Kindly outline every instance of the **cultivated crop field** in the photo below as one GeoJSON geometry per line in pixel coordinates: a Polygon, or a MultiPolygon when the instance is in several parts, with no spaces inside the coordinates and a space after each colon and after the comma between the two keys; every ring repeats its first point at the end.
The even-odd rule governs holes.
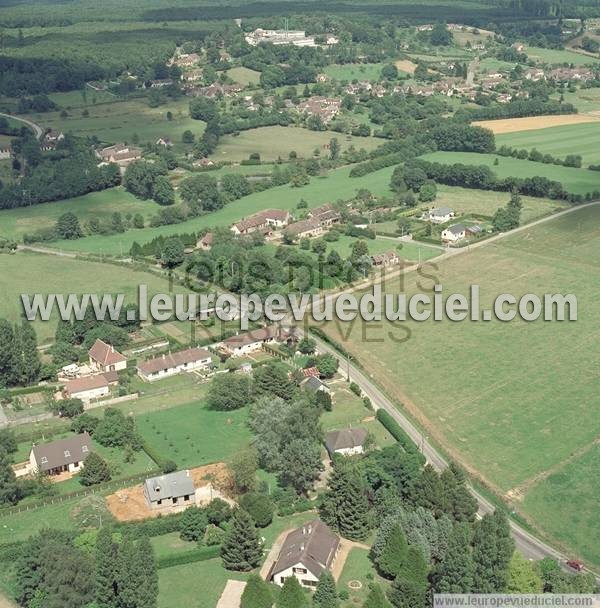
{"type": "MultiPolygon", "coordinates": [[[[600,218],[600,205],[584,208],[467,253],[426,265],[421,275],[414,273],[404,278],[404,289],[408,294],[432,289],[432,275],[444,286],[444,294],[459,293],[468,295],[471,283],[480,285],[482,307],[488,307],[496,295],[507,292],[517,297],[526,293],[575,293],[578,299],[578,322],[437,322],[384,324],[328,326],[329,333],[357,356],[370,374],[422,424],[427,435],[509,501],[512,507],[592,564],[600,565],[600,528],[589,523],[597,514],[598,439],[600,428],[598,413],[598,371],[600,364],[600,310],[595,299],[600,273],[600,234],[597,229],[600,218]],[[557,490],[564,497],[561,510],[552,515],[558,503],[557,490]]],[[[396,293],[401,289],[397,282],[386,287],[387,293],[396,293]]]]}
{"type": "MultiPolygon", "coordinates": [[[[472,124],[489,129],[495,134],[499,136],[508,133],[519,133],[525,131],[536,131],[538,135],[542,135],[541,130],[562,126],[579,125],[583,123],[595,123],[594,128],[600,124],[600,117],[588,114],[568,114],[564,115],[540,116],[519,118],[501,119],[482,121],[476,121],[472,124]]],[[[498,136],[497,140],[499,145],[503,143],[502,138],[498,136]]]]}
{"type": "Polygon", "coordinates": [[[573,124],[569,126],[558,126],[550,128],[505,134],[496,136],[497,145],[506,145],[516,148],[529,150],[535,148],[544,153],[549,153],[556,157],[563,158],[570,154],[577,154],[583,156],[583,166],[600,163],[600,147],[598,143],[600,139],[600,119],[596,118],[591,124],[573,124]]]}
{"type": "MultiPolygon", "coordinates": [[[[0,254],[0,318],[6,318],[17,323],[21,317],[21,294],[66,294],[98,293],[125,294],[125,302],[135,302],[137,286],[141,283],[148,285],[149,294],[168,293],[168,282],[155,275],[125,267],[49,255],[20,252],[14,255],[0,254]]],[[[51,340],[54,336],[58,317],[55,312],[49,322],[38,321],[34,324],[40,345],[51,340]]],[[[185,291],[175,285],[175,292],[185,291]]]]}
{"type": "Polygon", "coordinates": [[[372,137],[361,137],[347,136],[337,133],[313,131],[307,129],[294,127],[270,126],[244,131],[237,135],[227,135],[221,138],[216,151],[211,156],[214,160],[225,161],[240,161],[248,158],[250,154],[256,152],[260,154],[262,160],[268,160],[273,161],[279,158],[286,159],[291,151],[295,151],[299,157],[311,158],[315,149],[319,150],[322,156],[326,157],[328,153],[326,147],[332,138],[336,136],[342,151],[352,145],[357,149],[363,148],[367,150],[371,150],[382,144],[383,140],[372,137]]]}
{"type": "Polygon", "coordinates": [[[523,178],[538,176],[561,182],[566,191],[577,194],[586,194],[587,192],[600,191],[600,172],[553,165],[507,157],[502,157],[492,154],[483,154],[464,152],[436,152],[422,156],[425,160],[447,164],[461,163],[467,165],[488,165],[500,178],[511,177],[523,178]],[[499,165],[493,164],[497,158],[499,165]]]}

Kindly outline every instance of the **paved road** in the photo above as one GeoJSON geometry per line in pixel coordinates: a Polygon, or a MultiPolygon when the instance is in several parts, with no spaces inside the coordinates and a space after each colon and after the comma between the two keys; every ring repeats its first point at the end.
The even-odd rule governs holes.
{"type": "Polygon", "coordinates": [[[0,116],[12,119],[23,123],[32,128],[37,138],[40,139],[43,133],[43,129],[37,124],[27,119],[19,117],[9,114],[0,112],[0,116]]]}
{"type": "MultiPolygon", "coordinates": [[[[344,362],[340,371],[350,379],[358,384],[377,410],[381,408],[388,412],[421,449],[429,464],[439,471],[443,470],[448,464],[444,458],[428,441],[409,419],[401,412],[395,406],[379,389],[367,375],[350,362],[344,362]]],[[[526,558],[538,560],[547,556],[557,560],[563,564],[568,558],[563,554],[529,533],[515,522],[510,522],[513,537],[517,548],[526,558]]],[[[470,491],[478,502],[480,516],[494,511],[495,507],[485,498],[471,487],[470,491]]],[[[315,336],[310,336],[317,341],[319,351],[332,354],[339,357],[339,353],[326,343],[315,336]]]]}

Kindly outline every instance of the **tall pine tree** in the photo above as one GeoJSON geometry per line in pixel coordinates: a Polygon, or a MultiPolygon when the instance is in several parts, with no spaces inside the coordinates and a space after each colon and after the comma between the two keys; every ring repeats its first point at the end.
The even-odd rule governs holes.
{"type": "Polygon", "coordinates": [[[408,547],[405,535],[400,523],[396,523],[390,532],[382,552],[378,559],[377,564],[381,572],[386,576],[392,579],[396,578],[401,572],[406,564],[408,551],[408,547]]]}
{"type": "Polygon", "coordinates": [[[251,574],[248,578],[247,582],[241,597],[240,608],[271,608],[273,604],[273,598],[268,584],[257,574],[251,574]]]}
{"type": "Polygon", "coordinates": [[[307,596],[302,589],[299,582],[295,576],[291,576],[286,578],[276,601],[276,608],[308,608],[308,601],[307,596]]]}
{"type": "Polygon", "coordinates": [[[118,547],[113,541],[111,528],[108,526],[103,526],[98,533],[96,544],[96,557],[95,561],[96,569],[96,592],[95,594],[96,602],[99,608],[117,608],[117,577],[118,555],[118,547]]]}
{"type": "Polygon", "coordinates": [[[262,557],[262,548],[254,522],[248,513],[242,509],[239,508],[234,511],[227,534],[221,547],[221,555],[224,567],[229,570],[242,571],[249,571],[259,565],[262,557]]]}
{"type": "Polygon", "coordinates": [[[375,583],[370,583],[370,589],[364,604],[363,603],[363,608],[391,608],[391,604],[388,601],[382,589],[379,584],[375,583]]]}
{"type": "Polygon", "coordinates": [[[346,538],[357,540],[363,540],[368,534],[370,525],[369,512],[369,506],[366,494],[364,481],[360,472],[356,465],[350,460],[341,457],[334,460],[332,474],[329,480],[329,489],[323,500],[321,507],[321,515],[326,522],[346,538]]]}
{"type": "Polygon", "coordinates": [[[20,327],[16,328],[15,334],[19,336],[18,342],[19,350],[16,354],[17,358],[17,374],[19,383],[29,385],[35,382],[39,379],[41,368],[41,362],[39,354],[37,350],[37,338],[32,322],[23,319],[20,327]]]}
{"type": "Polygon", "coordinates": [[[339,603],[338,598],[335,581],[329,571],[324,571],[320,576],[313,598],[313,606],[316,608],[337,608],[339,603]]]}
{"type": "Polygon", "coordinates": [[[467,524],[460,523],[455,525],[450,536],[444,557],[436,569],[433,579],[433,588],[438,593],[470,593],[473,588],[473,575],[474,567],[470,547],[470,530],[467,524]]]}
{"type": "Polygon", "coordinates": [[[15,339],[13,326],[6,319],[0,319],[0,386],[8,386],[15,383],[17,368],[17,356],[15,344],[15,339]]]}

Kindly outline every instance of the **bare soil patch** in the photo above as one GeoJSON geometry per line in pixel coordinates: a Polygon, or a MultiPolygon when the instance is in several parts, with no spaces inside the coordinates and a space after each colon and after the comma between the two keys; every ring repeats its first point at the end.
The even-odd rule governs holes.
{"type": "Polygon", "coordinates": [[[483,127],[489,129],[495,134],[500,134],[540,129],[568,125],[594,122],[598,121],[600,117],[590,114],[570,114],[568,115],[542,116],[481,121],[473,122],[474,125],[483,127]]]}
{"type": "MultiPolygon", "coordinates": [[[[114,517],[119,521],[138,521],[180,511],[191,505],[185,504],[178,508],[152,510],[147,503],[143,491],[143,484],[137,485],[119,490],[106,498],[108,508],[114,517]]],[[[226,496],[231,494],[232,486],[231,474],[224,463],[217,463],[191,469],[190,470],[198,496],[198,490],[207,489],[210,484],[215,491],[215,496],[226,496]]]]}
{"type": "Polygon", "coordinates": [[[416,70],[417,64],[409,60],[399,60],[395,62],[396,67],[400,70],[410,74],[414,74],[415,70],[416,70]]]}

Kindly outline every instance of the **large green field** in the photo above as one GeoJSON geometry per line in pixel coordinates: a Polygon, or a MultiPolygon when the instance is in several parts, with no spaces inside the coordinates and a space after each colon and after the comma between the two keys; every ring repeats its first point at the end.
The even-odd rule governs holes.
{"type": "Polygon", "coordinates": [[[491,154],[483,154],[463,152],[434,152],[423,157],[425,160],[447,164],[461,163],[467,165],[488,165],[500,178],[511,177],[521,178],[539,176],[553,180],[560,181],[568,192],[579,194],[596,191],[600,191],[600,172],[574,168],[551,165],[508,157],[501,157],[491,154]],[[499,165],[493,164],[497,158],[499,165]]]}
{"type": "Polygon", "coordinates": [[[342,65],[334,64],[325,67],[323,71],[328,77],[341,81],[365,80],[374,81],[379,80],[381,76],[381,70],[385,64],[383,63],[373,63],[371,64],[346,64],[342,65]]]}
{"type": "MultiPolygon", "coordinates": [[[[564,93],[564,102],[573,104],[580,112],[591,112],[600,110],[600,88],[577,88],[574,92],[566,91],[564,93]]],[[[552,97],[558,99],[560,95],[556,94],[552,97]]]]}
{"type": "Polygon", "coordinates": [[[143,437],[163,458],[175,461],[179,468],[188,468],[221,461],[227,461],[237,451],[245,447],[250,442],[251,434],[246,424],[247,411],[243,409],[232,412],[217,412],[206,409],[205,405],[197,400],[188,404],[139,416],[136,419],[137,428],[143,437]]]}
{"type": "Polygon", "coordinates": [[[313,177],[308,185],[301,188],[296,188],[286,185],[277,187],[236,200],[217,211],[180,224],[140,230],[132,230],[122,234],[109,236],[91,236],[73,241],[58,241],[50,246],[66,250],[116,255],[122,251],[127,252],[134,241],[141,243],[147,242],[159,235],[169,235],[200,230],[208,227],[228,226],[242,218],[267,208],[276,208],[293,210],[301,199],[307,200],[309,208],[340,199],[347,199],[355,196],[358,190],[364,188],[376,195],[390,195],[389,183],[393,168],[388,168],[357,178],[348,179],[350,168],[345,167],[330,172],[326,177],[313,177]]]}
{"type": "Polygon", "coordinates": [[[250,154],[256,152],[260,154],[262,160],[268,160],[287,159],[290,152],[295,151],[300,158],[311,158],[317,148],[324,157],[329,153],[326,147],[334,136],[338,138],[342,151],[352,145],[357,149],[363,148],[367,150],[371,150],[382,144],[383,140],[372,137],[362,137],[348,136],[338,133],[315,131],[297,127],[270,126],[243,131],[238,135],[227,135],[222,137],[216,150],[211,156],[214,160],[225,161],[240,161],[248,158],[250,154]]]}
{"type": "Polygon", "coordinates": [[[599,59],[581,54],[568,50],[552,49],[526,46],[525,52],[530,59],[539,63],[556,64],[573,64],[577,66],[586,65],[590,65],[598,63],[599,59]]]}
{"type": "Polygon", "coordinates": [[[600,147],[598,143],[600,136],[600,120],[596,122],[555,127],[496,135],[497,145],[506,145],[515,148],[530,150],[534,148],[543,153],[548,153],[560,158],[573,154],[583,156],[583,166],[600,163],[600,147]]]}
{"type": "MultiPolygon", "coordinates": [[[[124,293],[126,303],[135,301],[138,284],[146,284],[150,294],[168,293],[168,281],[147,272],[136,271],[132,268],[49,255],[43,255],[25,252],[19,252],[13,255],[0,254],[0,318],[7,318],[16,323],[21,317],[21,294],[79,294],[88,293],[101,294],[108,293],[113,294],[124,293]]],[[[39,320],[35,322],[39,343],[49,342],[53,338],[56,328],[57,313],[47,322],[39,320]]],[[[175,286],[175,291],[182,292],[182,288],[175,286]]]]}
{"type": "MultiPolygon", "coordinates": [[[[524,294],[573,293],[578,297],[578,322],[449,322],[359,324],[328,327],[330,333],[353,353],[382,386],[420,422],[427,434],[478,477],[509,500],[513,508],[535,519],[535,524],[596,565],[600,565],[600,526],[589,526],[591,508],[598,501],[592,455],[578,459],[577,479],[569,476],[576,464],[566,465],[577,451],[589,449],[600,433],[597,411],[597,370],[600,364],[600,310],[595,301],[596,285],[600,277],[600,234],[596,228],[600,219],[600,205],[585,208],[440,263],[427,264],[420,275],[415,273],[404,278],[404,290],[409,294],[430,290],[433,281],[443,284],[445,294],[458,293],[468,295],[471,284],[480,285],[482,308],[489,308],[493,297],[504,292],[518,297],[524,294]],[[556,501],[545,501],[549,483],[560,483],[576,504],[564,502],[565,517],[551,516],[556,501]],[[563,472],[563,476],[542,481],[546,473],[563,472]],[[566,516],[567,503],[581,514],[566,516]]],[[[396,294],[401,286],[388,283],[385,291],[396,294]]]]}
{"type": "Polygon", "coordinates": [[[184,99],[168,103],[152,109],[144,99],[139,100],[119,101],[89,106],[85,108],[90,115],[83,117],[84,107],[71,110],[66,117],[62,117],[59,111],[37,114],[29,114],[25,117],[45,128],[51,128],[66,133],[71,132],[80,137],[95,136],[104,143],[115,143],[124,141],[132,142],[136,135],[141,143],[153,143],[160,137],[169,137],[175,142],[180,142],[182,133],[186,130],[190,130],[198,137],[204,131],[204,122],[190,118],[188,108],[189,101],[184,99]],[[166,118],[169,111],[174,115],[171,121],[166,118]]]}

